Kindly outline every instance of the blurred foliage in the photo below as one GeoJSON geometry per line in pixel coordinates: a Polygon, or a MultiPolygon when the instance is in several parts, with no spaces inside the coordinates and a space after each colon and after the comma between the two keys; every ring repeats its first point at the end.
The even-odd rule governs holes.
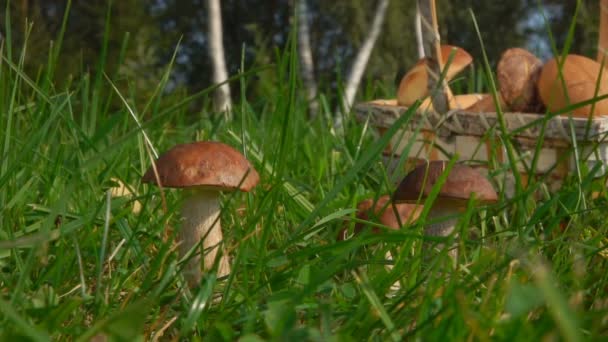
{"type": "Polygon", "coordinates": [[[3,32],[6,25],[6,10],[9,9],[13,42],[13,48],[21,48],[27,36],[28,44],[28,66],[33,69],[45,62],[49,51],[50,44],[57,44],[57,38],[60,33],[64,14],[68,13],[66,30],[62,46],[60,59],[65,62],[57,64],[59,78],[95,68],[103,52],[106,18],[108,18],[110,30],[108,37],[107,55],[105,68],[109,74],[117,71],[124,58],[137,61],[139,69],[143,65],[160,64],[159,56],[155,53],[148,57],[142,56],[142,49],[156,49],[160,30],[157,23],[146,8],[150,6],[146,0],[126,0],[116,1],[109,6],[107,2],[95,2],[80,0],[72,1],[68,12],[69,1],[39,0],[10,0],[7,8],[1,8],[1,27],[3,32]],[[130,44],[125,56],[121,56],[122,46],[126,43],[130,44]],[[26,22],[32,25],[31,32],[27,35],[26,22]],[[128,35],[130,41],[126,41],[128,35]]]}
{"type": "MultiPolygon", "coordinates": [[[[183,87],[195,91],[208,87],[211,80],[211,64],[207,54],[207,20],[204,0],[140,0],[100,1],[72,0],[57,72],[58,80],[68,81],[72,74],[99,68],[99,57],[102,53],[106,17],[110,8],[107,56],[104,69],[108,74],[122,76],[128,80],[129,90],[144,99],[159,83],[163,67],[171,59],[179,42],[170,88],[183,87]]],[[[444,42],[461,46],[470,51],[478,62],[481,58],[481,49],[469,9],[475,14],[491,63],[495,63],[503,49],[515,46],[524,46],[546,58],[550,53],[546,25],[539,9],[540,4],[548,21],[559,49],[565,38],[576,5],[575,1],[548,0],[539,2],[530,0],[500,1],[464,0],[438,0],[440,27],[444,42]]],[[[238,73],[243,56],[245,68],[276,63],[276,51],[283,50],[288,41],[293,19],[293,0],[222,0],[225,51],[230,74],[238,73]]],[[[363,0],[344,0],[332,1],[308,0],[311,11],[311,35],[317,80],[326,93],[334,93],[363,41],[373,16],[376,2],[363,0]]],[[[415,0],[391,1],[382,34],[375,48],[367,69],[366,78],[381,88],[391,89],[396,80],[417,60],[413,23],[415,0]]],[[[9,8],[14,49],[22,46],[26,33],[25,19],[34,24],[29,37],[27,68],[28,74],[36,75],[40,66],[47,58],[49,42],[58,36],[68,1],[62,0],[11,0],[6,8],[0,8],[0,27],[5,27],[6,12],[9,8]]],[[[572,48],[573,52],[594,56],[597,37],[597,2],[582,1],[576,23],[577,28],[572,48]]],[[[259,96],[265,94],[276,78],[271,72],[262,72],[249,82],[248,96],[259,96]]]]}
{"type": "MultiPolygon", "coordinates": [[[[580,0],[581,4],[576,19],[576,29],[574,34],[574,38],[572,52],[588,56],[595,58],[597,51],[597,46],[599,22],[599,1],[593,0],[580,0]]],[[[568,33],[568,29],[577,5],[577,1],[550,0],[544,2],[558,14],[550,21],[551,30],[558,45],[558,49],[563,48],[560,44],[564,42],[568,33]]]]}

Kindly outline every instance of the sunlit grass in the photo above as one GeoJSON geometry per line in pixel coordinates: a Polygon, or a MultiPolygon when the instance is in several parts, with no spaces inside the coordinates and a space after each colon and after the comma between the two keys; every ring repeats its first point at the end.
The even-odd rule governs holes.
{"type": "MultiPolygon", "coordinates": [[[[423,340],[481,340],[598,339],[606,336],[608,326],[606,193],[601,181],[593,178],[581,159],[582,173],[567,180],[560,191],[535,202],[530,193],[542,188],[543,179],[484,210],[472,206],[464,215],[460,227],[462,238],[459,268],[445,268],[449,261],[445,252],[422,259],[422,227],[419,223],[395,233],[363,234],[341,242],[335,241],[338,230],[354,221],[354,209],[358,201],[388,193],[395,188],[381,162],[381,152],[392,136],[410,120],[410,112],[399,119],[380,139],[369,123],[346,120],[344,134],[332,130],[332,115],[327,104],[315,122],[307,121],[307,107],[300,93],[295,46],[283,52],[271,69],[278,79],[274,96],[248,100],[244,92],[235,107],[233,121],[205,110],[194,114],[188,110],[194,102],[210,95],[210,89],[186,98],[164,95],[165,77],[148,103],[137,105],[115,78],[98,73],[78,75],[65,89],[57,89],[44,78],[23,72],[26,48],[10,46],[10,29],[0,62],[0,340],[87,340],[100,334],[123,340],[199,336],[205,340],[394,340],[419,338],[423,340]],[[161,152],[176,144],[195,140],[219,140],[238,148],[254,163],[262,182],[251,194],[225,194],[222,213],[226,247],[232,258],[233,273],[226,279],[217,279],[211,271],[193,291],[185,289],[173,237],[180,228],[179,215],[180,195],[165,188],[166,208],[158,188],[141,185],[140,177],[149,166],[153,148],[161,152]],[[134,193],[130,196],[111,196],[118,179],[134,193]],[[386,271],[384,254],[390,250],[395,258],[393,270],[386,271]],[[396,280],[402,283],[400,290],[390,289],[396,280]]],[[[486,89],[487,69],[472,75],[477,79],[466,84],[468,91],[486,89]]],[[[59,52],[54,49],[43,72],[51,74],[59,52]]],[[[255,71],[245,71],[233,81],[246,84],[255,71]]],[[[368,88],[368,97],[391,96],[368,88]]]]}

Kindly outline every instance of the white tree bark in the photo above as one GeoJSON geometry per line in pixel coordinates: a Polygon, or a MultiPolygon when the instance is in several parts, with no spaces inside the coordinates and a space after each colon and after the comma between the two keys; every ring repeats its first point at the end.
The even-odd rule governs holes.
{"type": "Polygon", "coordinates": [[[364,72],[370,56],[376,41],[381,32],[382,27],[389,2],[389,0],[380,0],[376,8],[372,25],[366,38],[359,50],[352,65],[351,69],[348,75],[345,87],[342,105],[344,113],[347,114],[350,112],[357,90],[364,72]]]}
{"type": "MultiPolygon", "coordinates": [[[[213,80],[214,84],[219,84],[224,82],[228,79],[228,75],[225,58],[223,43],[223,33],[220,0],[207,0],[208,14],[208,28],[209,48],[213,66],[213,80]]],[[[214,106],[217,111],[229,113],[232,107],[230,88],[228,84],[223,84],[215,92],[214,106]]]]}
{"type": "Polygon", "coordinates": [[[313,119],[316,115],[318,111],[318,102],[316,98],[317,94],[317,87],[314,74],[314,66],[310,41],[310,29],[309,25],[310,17],[308,9],[307,0],[298,0],[297,3],[298,29],[298,50],[300,61],[301,71],[301,75],[307,94],[307,99],[309,107],[309,118],[313,119]]]}
{"type": "Polygon", "coordinates": [[[598,50],[597,55],[597,61],[600,63],[604,62],[604,66],[608,65],[608,60],[603,61],[605,57],[608,56],[608,0],[600,0],[599,3],[600,18],[599,29],[598,50]]]}
{"type": "Polygon", "coordinates": [[[421,59],[425,57],[425,54],[423,42],[422,29],[421,19],[420,8],[417,1],[416,8],[416,10],[414,23],[415,27],[416,42],[417,44],[418,58],[421,59]]]}

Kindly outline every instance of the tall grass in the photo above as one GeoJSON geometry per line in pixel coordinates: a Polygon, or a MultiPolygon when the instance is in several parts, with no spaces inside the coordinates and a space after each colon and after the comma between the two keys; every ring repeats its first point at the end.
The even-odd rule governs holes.
{"type": "MultiPolygon", "coordinates": [[[[89,340],[98,335],[118,340],[199,338],[212,341],[308,340],[317,341],[379,340],[478,340],[601,339],[608,333],[608,299],[606,193],[600,183],[588,174],[567,180],[562,189],[540,201],[533,201],[530,192],[543,186],[541,178],[532,190],[519,187],[512,201],[505,198],[490,208],[469,207],[460,223],[460,267],[448,269],[449,257],[444,251],[422,259],[422,224],[415,224],[398,232],[366,233],[338,243],[336,231],[357,221],[353,213],[358,201],[391,192],[395,185],[380,162],[380,154],[392,136],[410,120],[411,111],[399,119],[380,139],[369,124],[346,120],[344,134],[333,132],[329,107],[321,96],[324,112],[314,121],[307,121],[293,44],[279,55],[272,69],[279,79],[273,96],[249,102],[244,90],[253,69],[235,78],[242,90],[232,122],[206,110],[194,115],[187,110],[194,100],[205,98],[212,89],[187,97],[165,96],[166,76],[147,104],[137,104],[117,86],[116,76],[104,77],[102,53],[95,73],[78,75],[64,88],[56,88],[52,82],[54,66],[61,61],[60,43],[53,47],[39,77],[24,73],[27,46],[12,46],[8,19],[7,36],[1,48],[0,73],[0,340],[89,340]],[[158,189],[140,184],[141,175],[149,167],[154,150],[163,151],[178,143],[209,139],[223,141],[239,149],[252,161],[261,176],[261,184],[250,194],[226,194],[221,203],[226,249],[232,257],[233,272],[224,280],[209,272],[198,288],[186,290],[180,272],[183,262],[177,255],[174,238],[179,228],[180,191],[164,189],[165,206],[158,189]],[[134,192],[132,196],[113,196],[110,189],[122,181],[134,192]],[[392,270],[386,271],[384,254],[390,250],[394,257],[392,270]],[[390,287],[396,281],[402,282],[399,290],[390,287]]],[[[369,96],[385,95],[368,91],[369,96]]]]}

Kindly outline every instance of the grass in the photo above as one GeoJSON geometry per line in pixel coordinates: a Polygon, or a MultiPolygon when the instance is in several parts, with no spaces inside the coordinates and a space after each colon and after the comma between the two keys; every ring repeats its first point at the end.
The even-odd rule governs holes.
{"type": "MultiPolygon", "coordinates": [[[[393,134],[410,120],[405,114],[379,139],[370,124],[347,119],[343,135],[331,130],[332,117],[327,107],[315,122],[306,121],[307,108],[300,95],[294,46],[280,54],[276,64],[270,67],[279,80],[273,96],[249,101],[243,92],[230,121],[206,111],[194,115],[187,109],[196,100],[207,97],[212,89],[184,98],[164,94],[165,77],[148,103],[140,104],[117,89],[129,88],[128,80],[83,72],[64,88],[56,88],[51,79],[61,44],[56,46],[38,75],[27,75],[22,69],[28,50],[11,50],[9,30],[0,61],[0,282],[0,340],[87,340],[100,335],[116,340],[159,339],[334,341],[365,340],[599,340],[608,334],[608,302],[606,192],[580,159],[581,174],[567,180],[563,188],[539,201],[532,200],[531,191],[543,188],[543,178],[489,208],[469,207],[460,224],[462,238],[459,268],[448,268],[449,260],[445,252],[422,259],[422,224],[415,224],[401,231],[360,235],[342,242],[335,241],[338,230],[355,222],[353,211],[358,201],[392,192],[394,186],[381,163],[380,154],[393,134]],[[261,176],[261,184],[251,194],[225,194],[222,213],[226,247],[232,257],[233,273],[226,279],[218,279],[210,271],[197,289],[185,289],[173,240],[179,227],[179,191],[165,190],[166,206],[158,189],[140,184],[140,178],[150,164],[153,150],[163,151],[178,143],[208,139],[223,141],[241,150],[253,163],[261,176]],[[111,196],[118,179],[131,189],[134,196],[111,196]],[[386,271],[384,255],[389,249],[395,258],[393,271],[386,271]],[[391,291],[391,284],[400,279],[402,288],[391,291]],[[139,212],[132,211],[136,202],[142,206],[139,212]]],[[[243,90],[254,70],[237,77],[243,90]]]]}

